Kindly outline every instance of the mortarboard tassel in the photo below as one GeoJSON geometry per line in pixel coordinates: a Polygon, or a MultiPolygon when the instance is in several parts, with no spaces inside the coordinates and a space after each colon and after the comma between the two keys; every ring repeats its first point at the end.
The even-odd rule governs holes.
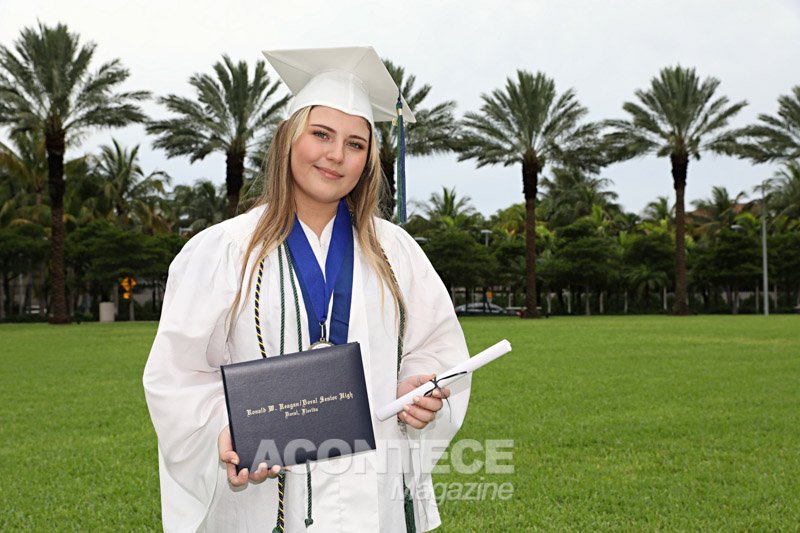
{"type": "Polygon", "coordinates": [[[396,178],[397,192],[397,197],[396,201],[397,207],[397,221],[402,224],[406,222],[407,218],[406,209],[406,192],[405,169],[405,150],[404,123],[402,111],[402,98],[399,92],[396,106],[397,112],[397,174],[396,178]]]}

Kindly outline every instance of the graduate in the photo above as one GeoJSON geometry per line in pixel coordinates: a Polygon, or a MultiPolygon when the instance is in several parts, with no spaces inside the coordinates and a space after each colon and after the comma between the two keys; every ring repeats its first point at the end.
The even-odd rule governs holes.
{"type": "Polygon", "coordinates": [[[430,450],[426,459],[435,463],[464,420],[469,396],[469,377],[414,401],[395,418],[384,421],[371,417],[377,450],[292,467],[290,472],[264,463],[236,474],[238,458],[232,448],[220,366],[306,350],[315,343],[359,342],[372,412],[470,357],[446,287],[414,239],[399,227],[376,216],[383,183],[374,128],[376,121],[415,120],[381,60],[372,47],[273,51],[264,53],[294,96],[287,118],[277,129],[267,156],[265,193],[250,211],[204,230],[191,239],[172,262],[158,330],[143,375],[145,395],[157,436],[163,525],[165,531],[407,532],[432,530],[441,524],[429,470],[409,458],[416,450],[430,450]],[[307,283],[313,278],[332,295],[331,301],[306,305],[307,283]],[[352,261],[343,260],[341,250],[352,245],[352,261]]]}

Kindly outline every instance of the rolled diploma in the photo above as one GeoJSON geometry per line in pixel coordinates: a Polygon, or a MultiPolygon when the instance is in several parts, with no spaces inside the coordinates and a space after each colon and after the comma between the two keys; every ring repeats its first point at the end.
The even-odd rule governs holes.
{"type": "MultiPolygon", "coordinates": [[[[439,379],[438,384],[442,387],[454,382],[490,362],[511,351],[511,344],[505,339],[492,346],[450,369],[437,375],[440,376],[450,376],[454,374],[458,375],[445,379],[439,379]],[[459,374],[464,371],[467,374],[459,374]]],[[[414,396],[423,396],[428,392],[434,389],[434,383],[428,381],[389,404],[378,409],[375,416],[383,422],[403,410],[404,405],[412,404],[414,396]]]]}

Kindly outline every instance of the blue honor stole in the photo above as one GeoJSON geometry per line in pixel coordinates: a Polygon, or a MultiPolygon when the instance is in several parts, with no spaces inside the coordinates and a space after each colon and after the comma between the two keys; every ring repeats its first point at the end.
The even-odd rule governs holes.
{"type": "Polygon", "coordinates": [[[347,343],[352,294],[354,254],[352,220],[345,200],[341,198],[334,222],[331,241],[326,259],[324,276],[299,220],[296,215],[294,225],[287,239],[288,248],[301,290],[308,319],[308,332],[312,345],[317,343],[338,345],[347,343]],[[328,311],[332,296],[333,304],[331,308],[330,331],[327,331],[328,311]]]}

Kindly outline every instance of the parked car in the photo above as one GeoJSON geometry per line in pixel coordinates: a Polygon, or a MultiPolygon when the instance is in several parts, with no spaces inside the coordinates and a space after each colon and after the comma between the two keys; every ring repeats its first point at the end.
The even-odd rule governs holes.
{"type": "Polygon", "coordinates": [[[481,302],[469,303],[471,304],[457,306],[455,309],[457,316],[472,315],[505,315],[506,311],[504,308],[495,304],[481,302]]]}
{"type": "MultiPolygon", "coordinates": [[[[507,307],[506,310],[507,314],[511,316],[515,316],[522,317],[528,307],[523,306],[521,307],[507,307]]],[[[537,311],[538,309],[540,315],[546,318],[550,317],[549,313],[543,313],[541,306],[537,306],[537,311]]]]}

